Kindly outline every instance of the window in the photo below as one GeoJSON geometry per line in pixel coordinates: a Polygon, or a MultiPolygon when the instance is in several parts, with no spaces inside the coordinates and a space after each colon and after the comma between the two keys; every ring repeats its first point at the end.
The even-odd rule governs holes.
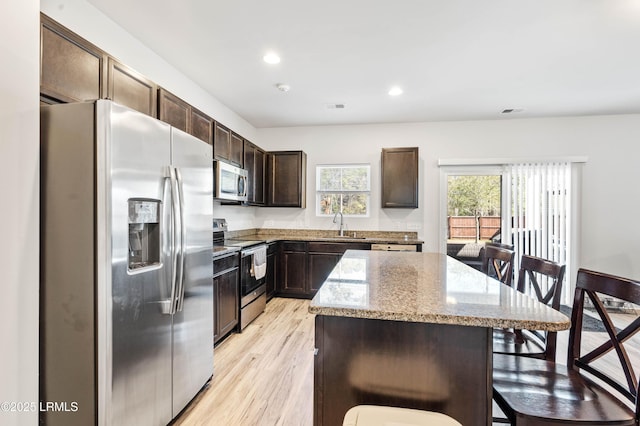
{"type": "Polygon", "coordinates": [[[316,167],[317,216],[331,216],[338,212],[346,216],[357,216],[368,217],[370,200],[370,164],[338,164],[336,165],[320,165],[316,167]]]}

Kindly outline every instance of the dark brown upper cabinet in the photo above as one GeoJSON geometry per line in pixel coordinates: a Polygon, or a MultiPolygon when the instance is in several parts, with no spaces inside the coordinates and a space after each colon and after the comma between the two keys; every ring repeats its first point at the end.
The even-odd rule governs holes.
{"type": "Polygon", "coordinates": [[[232,163],[241,167],[243,166],[243,152],[244,142],[242,138],[219,123],[216,123],[214,138],[214,158],[224,160],[232,163]]]}
{"type": "Polygon", "coordinates": [[[295,207],[306,208],[306,177],[307,159],[306,154],[302,151],[276,151],[267,153],[267,185],[268,189],[267,200],[267,206],[272,207],[295,207]]]}
{"type": "Polygon", "coordinates": [[[238,164],[242,166],[243,164],[243,155],[244,141],[242,137],[231,131],[230,144],[230,156],[229,160],[234,163],[238,164]]]}
{"type": "Polygon", "coordinates": [[[137,72],[123,64],[113,58],[109,57],[108,62],[108,74],[107,97],[117,103],[153,117],[157,117],[157,85],[153,82],[137,72]]]}
{"type": "Polygon", "coordinates": [[[162,88],[160,88],[158,92],[158,118],[174,127],[188,133],[190,114],[190,105],[171,93],[162,88]]]}
{"type": "Polygon", "coordinates": [[[256,205],[260,206],[265,204],[265,175],[266,155],[265,151],[260,148],[249,141],[244,140],[244,153],[243,166],[248,172],[248,180],[247,203],[250,205],[256,205]]]}
{"type": "Polygon", "coordinates": [[[45,15],[41,14],[40,34],[41,38],[40,49],[40,92],[43,97],[48,98],[44,103],[67,102],[73,102],[100,99],[104,94],[103,82],[105,81],[107,56],[102,50],[67,29],[45,15]]]}
{"type": "Polygon", "coordinates": [[[381,188],[382,208],[418,208],[418,168],[419,160],[417,147],[409,148],[383,148],[381,162],[381,188]]]}
{"type": "Polygon", "coordinates": [[[159,119],[212,145],[213,137],[213,130],[214,122],[212,118],[203,113],[165,89],[161,87],[158,91],[158,115],[159,119]]]}
{"type": "Polygon", "coordinates": [[[213,144],[213,136],[214,120],[210,117],[202,112],[192,107],[190,109],[190,128],[189,133],[198,138],[210,144],[213,144]]]}

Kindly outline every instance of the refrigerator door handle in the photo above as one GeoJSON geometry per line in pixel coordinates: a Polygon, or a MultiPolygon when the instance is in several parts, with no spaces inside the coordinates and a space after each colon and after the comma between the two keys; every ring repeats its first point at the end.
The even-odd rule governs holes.
{"type": "Polygon", "coordinates": [[[180,230],[181,226],[180,210],[177,177],[174,167],[169,166],[169,170],[171,183],[171,218],[171,248],[172,268],[171,291],[171,314],[175,314],[177,306],[178,274],[178,249],[179,245],[178,241],[180,236],[182,235],[180,230]]]}
{"type": "MultiPolygon", "coordinates": [[[[169,166],[169,174],[163,178],[163,199],[164,199],[162,216],[163,220],[162,245],[162,252],[165,253],[169,252],[170,258],[169,262],[163,262],[167,268],[169,263],[173,264],[174,260],[174,252],[173,247],[174,243],[173,228],[173,207],[170,203],[172,187],[171,171],[169,166]]],[[[169,298],[160,300],[161,312],[164,314],[173,315],[175,292],[174,286],[175,278],[174,273],[172,268],[172,274],[170,284],[171,286],[169,298]]],[[[161,280],[161,285],[165,286],[165,281],[161,280]]],[[[162,288],[161,294],[165,294],[162,288]]]]}
{"type": "Polygon", "coordinates": [[[178,203],[180,222],[180,226],[179,230],[180,234],[180,243],[178,246],[178,267],[177,284],[176,307],[176,311],[182,311],[184,303],[184,278],[185,260],[186,252],[185,254],[186,227],[184,217],[184,209],[183,180],[179,169],[175,168],[177,183],[176,187],[178,196],[178,203]]]}

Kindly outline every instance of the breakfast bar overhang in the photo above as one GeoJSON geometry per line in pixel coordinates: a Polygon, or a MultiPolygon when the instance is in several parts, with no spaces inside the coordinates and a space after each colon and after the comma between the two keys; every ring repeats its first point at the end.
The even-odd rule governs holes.
{"type": "Polygon", "coordinates": [[[446,255],[437,253],[408,253],[348,250],[312,301],[308,311],[315,314],[314,425],[339,425],[348,409],[358,404],[389,405],[443,412],[466,426],[491,424],[492,372],[492,331],[493,327],[559,331],[569,328],[570,322],[567,317],[532,298],[446,255]]]}

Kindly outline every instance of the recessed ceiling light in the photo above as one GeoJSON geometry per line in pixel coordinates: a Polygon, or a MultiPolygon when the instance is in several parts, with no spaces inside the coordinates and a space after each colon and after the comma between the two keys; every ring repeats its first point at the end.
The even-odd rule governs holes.
{"type": "Polygon", "coordinates": [[[280,63],[281,59],[280,58],[277,54],[273,52],[269,52],[263,56],[263,59],[266,63],[271,64],[276,64],[280,63]]]}
{"type": "Polygon", "coordinates": [[[397,96],[402,94],[403,92],[403,90],[399,87],[395,86],[390,89],[388,93],[391,96],[397,96]]]}

